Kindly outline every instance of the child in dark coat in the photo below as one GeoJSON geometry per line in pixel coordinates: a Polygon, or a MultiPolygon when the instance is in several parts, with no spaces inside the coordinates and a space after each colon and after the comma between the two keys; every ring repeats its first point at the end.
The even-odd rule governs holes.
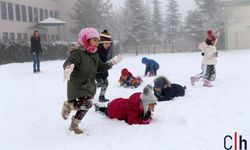
{"type": "Polygon", "coordinates": [[[127,71],[129,70],[125,68],[123,69],[122,69],[120,78],[119,80],[120,86],[127,87],[125,88],[129,87],[136,88],[142,83],[142,81],[141,77],[137,76],[139,77],[134,77],[131,72],[127,71]]]}
{"type": "Polygon", "coordinates": [[[169,80],[165,77],[159,77],[154,80],[154,93],[158,100],[159,101],[167,101],[173,99],[174,97],[183,96],[185,95],[185,92],[186,86],[182,86],[178,84],[171,84],[169,80]]]}
{"type": "Polygon", "coordinates": [[[158,70],[160,66],[159,65],[155,60],[146,58],[147,57],[143,57],[142,59],[142,63],[146,65],[144,76],[156,76],[157,74],[157,70],[158,70]]]}
{"type": "Polygon", "coordinates": [[[135,93],[131,95],[128,99],[122,98],[118,98],[111,101],[108,105],[108,107],[101,107],[97,105],[99,104],[95,104],[95,110],[103,113],[107,115],[109,118],[114,119],[122,120],[126,121],[129,125],[136,124],[149,124],[151,121],[151,114],[156,104],[157,99],[154,95],[152,90],[153,90],[151,85],[148,85],[144,88],[143,93],[135,93]]]}
{"type": "MultiPolygon", "coordinates": [[[[108,61],[108,55],[110,51],[111,37],[110,33],[106,30],[104,30],[104,31],[100,33],[100,44],[99,44],[97,52],[102,62],[104,62],[104,63],[108,61]]],[[[108,86],[109,85],[108,78],[108,71],[104,71],[106,72],[98,72],[96,75],[96,77],[97,87],[101,87],[101,91],[99,95],[99,102],[105,102],[109,101],[109,100],[105,98],[105,94],[108,86]]]]}

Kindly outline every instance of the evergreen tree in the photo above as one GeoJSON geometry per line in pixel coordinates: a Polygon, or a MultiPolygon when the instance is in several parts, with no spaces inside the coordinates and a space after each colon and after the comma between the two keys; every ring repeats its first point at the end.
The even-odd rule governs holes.
{"type": "Polygon", "coordinates": [[[138,44],[141,43],[146,42],[148,37],[147,26],[148,28],[148,22],[147,18],[145,14],[145,8],[142,0],[126,0],[125,3],[125,10],[124,14],[126,17],[125,23],[126,27],[125,31],[127,39],[127,42],[133,43],[135,47],[136,53],[137,56],[139,50],[138,48],[138,44]]]}
{"type": "Polygon", "coordinates": [[[109,22],[111,18],[110,11],[112,7],[109,0],[77,0],[74,7],[73,6],[73,11],[71,15],[70,15],[73,20],[75,20],[76,25],[77,23],[77,28],[73,30],[74,33],[78,33],[80,30],[81,29],[87,27],[91,27],[95,28],[99,30],[102,30],[109,27],[109,22]]]}
{"type": "Polygon", "coordinates": [[[193,44],[192,49],[196,49],[197,46],[200,41],[201,43],[201,40],[204,40],[204,33],[203,26],[202,17],[199,11],[195,10],[193,11],[189,11],[187,17],[185,19],[185,28],[186,37],[188,42],[192,42],[193,44]]]}
{"type": "Polygon", "coordinates": [[[167,6],[166,13],[166,27],[165,29],[167,41],[171,46],[172,53],[173,51],[174,53],[175,46],[180,33],[181,27],[181,16],[178,9],[178,4],[176,0],[168,0],[169,2],[167,6]]]}
{"type": "Polygon", "coordinates": [[[154,54],[156,50],[156,45],[159,44],[161,44],[162,40],[162,35],[163,31],[162,27],[163,23],[162,19],[161,15],[162,16],[160,8],[160,2],[157,0],[153,0],[152,2],[153,6],[152,21],[152,34],[153,48],[154,54]]]}

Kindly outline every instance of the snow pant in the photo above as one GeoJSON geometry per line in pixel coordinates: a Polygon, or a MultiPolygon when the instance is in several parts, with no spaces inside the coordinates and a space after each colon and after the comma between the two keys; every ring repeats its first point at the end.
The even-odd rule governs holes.
{"type": "Polygon", "coordinates": [[[33,71],[36,72],[36,71],[40,71],[40,58],[39,54],[38,54],[34,52],[32,53],[33,67],[33,71]]]}
{"type": "Polygon", "coordinates": [[[107,77],[105,78],[96,78],[97,83],[97,87],[101,87],[101,91],[99,95],[99,97],[104,96],[106,92],[107,88],[109,84],[108,79],[107,81],[107,77]]]}
{"type": "Polygon", "coordinates": [[[201,65],[202,72],[200,73],[195,76],[197,80],[198,82],[198,80],[206,75],[207,65],[201,65]]]}
{"type": "Polygon", "coordinates": [[[108,116],[107,113],[107,107],[99,107],[98,110],[99,111],[107,116],[108,116]]]}
{"type": "Polygon", "coordinates": [[[209,81],[213,81],[215,78],[216,70],[215,69],[215,65],[207,65],[206,70],[206,74],[204,75],[204,79],[207,79],[209,81]]]}
{"type": "Polygon", "coordinates": [[[83,97],[82,97],[72,100],[71,100],[68,102],[73,103],[74,108],[77,110],[76,115],[75,113],[75,118],[79,120],[83,120],[82,119],[86,114],[88,111],[92,106],[92,98],[87,96],[83,97]]]}

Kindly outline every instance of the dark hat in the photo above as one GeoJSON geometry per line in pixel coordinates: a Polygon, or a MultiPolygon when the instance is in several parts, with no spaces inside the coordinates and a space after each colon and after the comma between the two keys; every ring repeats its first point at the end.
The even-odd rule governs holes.
{"type": "Polygon", "coordinates": [[[145,64],[147,63],[148,59],[149,58],[143,57],[142,59],[142,63],[145,64]]]}
{"type": "Polygon", "coordinates": [[[129,74],[129,72],[127,68],[124,68],[124,70],[123,68],[121,72],[122,76],[128,76],[129,74]]]}
{"type": "Polygon", "coordinates": [[[100,33],[100,43],[107,42],[111,42],[111,34],[105,29],[104,31],[100,33]]]}
{"type": "Polygon", "coordinates": [[[155,88],[162,88],[160,89],[164,88],[164,84],[165,84],[164,80],[161,78],[157,78],[159,79],[155,80],[154,85],[155,88]]]}

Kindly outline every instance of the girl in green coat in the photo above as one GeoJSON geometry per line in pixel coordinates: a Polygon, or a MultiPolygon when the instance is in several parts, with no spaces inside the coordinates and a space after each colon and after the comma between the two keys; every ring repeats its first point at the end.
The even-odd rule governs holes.
{"type": "Polygon", "coordinates": [[[100,38],[99,34],[97,30],[93,28],[83,28],[79,34],[78,39],[78,48],[74,49],[63,65],[64,71],[64,79],[67,80],[67,92],[68,100],[65,101],[63,105],[62,114],[63,119],[68,120],[69,114],[72,110],[76,110],[76,114],[72,117],[72,121],[69,130],[73,131],[78,135],[84,132],[77,126],[85,115],[92,106],[92,99],[96,92],[96,87],[95,78],[97,72],[102,72],[106,71],[116,64],[120,62],[122,58],[120,55],[116,56],[109,61],[104,63],[100,60],[98,54],[96,53],[98,44],[99,44],[100,38]]]}

